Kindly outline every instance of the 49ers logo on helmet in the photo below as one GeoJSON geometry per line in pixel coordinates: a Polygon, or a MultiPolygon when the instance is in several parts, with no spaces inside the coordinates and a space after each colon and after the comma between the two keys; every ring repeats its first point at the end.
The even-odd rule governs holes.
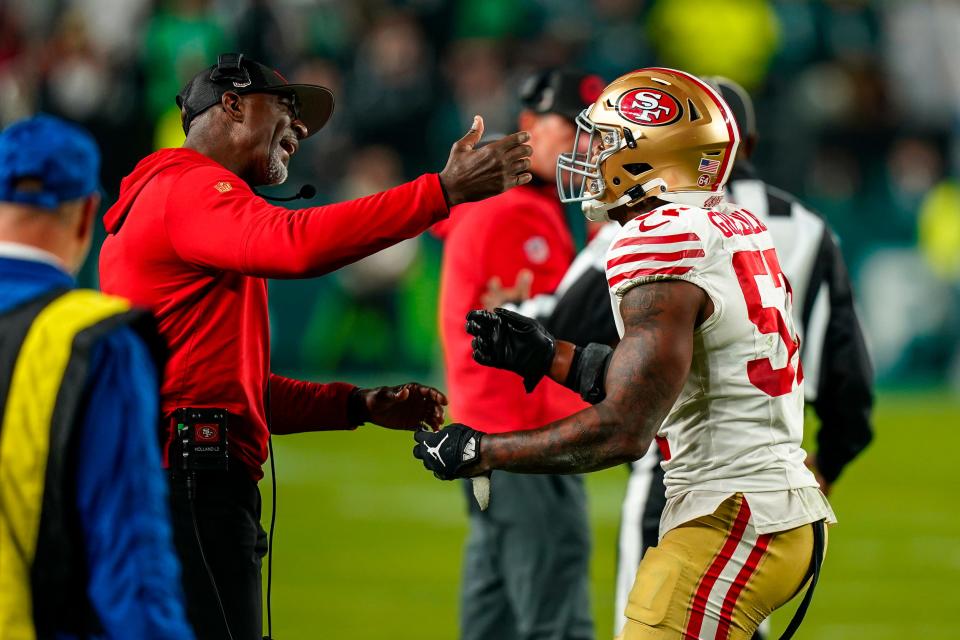
{"type": "Polygon", "coordinates": [[[679,102],[671,95],[658,89],[650,88],[641,88],[631,90],[625,93],[617,100],[616,107],[617,112],[625,119],[640,125],[653,126],[667,125],[677,120],[682,113],[682,108],[679,102]]]}

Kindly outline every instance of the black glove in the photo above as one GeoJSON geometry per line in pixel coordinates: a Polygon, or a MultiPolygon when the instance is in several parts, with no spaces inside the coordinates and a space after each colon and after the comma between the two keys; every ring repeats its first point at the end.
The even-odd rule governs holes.
{"type": "Polygon", "coordinates": [[[493,312],[474,310],[467,314],[466,332],[474,336],[472,343],[474,361],[483,365],[512,371],[523,377],[525,389],[529,394],[549,371],[555,354],[555,339],[538,321],[508,310],[498,308],[493,312]]]}
{"type": "Polygon", "coordinates": [[[437,432],[423,430],[415,432],[414,437],[417,443],[413,450],[413,455],[422,461],[425,468],[433,472],[438,479],[451,480],[461,477],[469,477],[477,474],[463,473],[463,470],[473,466],[479,459],[480,440],[483,434],[462,424],[454,423],[437,432]]]}

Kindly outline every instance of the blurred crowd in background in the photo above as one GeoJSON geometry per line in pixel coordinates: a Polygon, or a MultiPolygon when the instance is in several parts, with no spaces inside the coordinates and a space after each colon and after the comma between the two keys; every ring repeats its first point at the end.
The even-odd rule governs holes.
{"type": "MultiPolygon", "coordinates": [[[[851,270],[881,385],[960,385],[960,3],[949,0],[452,0],[1,0],[0,5],[0,125],[41,110],[63,116],[90,128],[104,150],[103,185],[108,205],[116,195],[120,179],[151,150],[183,143],[175,95],[188,78],[226,51],[238,51],[281,70],[292,81],[318,83],[333,89],[338,106],[330,123],[292,160],[290,181],[273,194],[293,194],[303,182],[317,186],[319,203],[366,195],[443,166],[451,143],[465,132],[475,112],[484,115],[487,131],[514,131],[518,111],[517,86],[528,71],[549,66],[574,66],[610,80],[632,69],[655,64],[734,79],[749,89],[756,103],[760,141],[755,157],[762,178],[802,197],[833,224],[851,270]]],[[[274,369],[321,377],[333,370],[356,372],[388,369],[423,374],[437,368],[436,301],[441,244],[430,236],[407,242],[325,278],[305,282],[272,284],[274,369]]],[[[584,218],[574,208],[569,216],[576,237],[583,242],[584,218]]],[[[80,283],[95,287],[95,250],[80,283]]]]}

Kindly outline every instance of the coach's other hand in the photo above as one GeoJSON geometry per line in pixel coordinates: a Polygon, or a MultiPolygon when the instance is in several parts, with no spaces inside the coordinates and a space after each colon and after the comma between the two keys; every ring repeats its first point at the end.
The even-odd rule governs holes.
{"type": "Polygon", "coordinates": [[[515,285],[504,287],[499,277],[495,276],[488,281],[486,293],[481,294],[481,302],[486,310],[491,311],[508,303],[519,304],[531,298],[531,291],[534,275],[530,269],[521,269],[517,275],[515,285]]]}
{"type": "Polygon", "coordinates": [[[413,450],[413,455],[422,461],[425,468],[433,472],[438,479],[447,480],[478,475],[483,472],[479,464],[480,441],[483,434],[462,424],[454,423],[437,432],[419,431],[413,435],[417,443],[413,450]]]}
{"type": "Polygon", "coordinates": [[[512,371],[523,377],[526,392],[532,392],[539,382],[550,370],[556,349],[555,338],[536,320],[508,310],[497,308],[493,312],[477,310],[469,312],[467,316],[466,331],[474,337],[472,344],[474,360],[483,365],[512,371]]]}
{"type": "Polygon", "coordinates": [[[446,396],[437,389],[415,383],[408,383],[390,387],[386,386],[366,389],[357,389],[351,400],[350,412],[354,417],[354,423],[371,422],[379,426],[391,429],[408,430],[427,428],[435,431],[443,424],[444,416],[443,408],[448,402],[446,396]]]}
{"type": "Polygon", "coordinates": [[[438,175],[449,206],[484,199],[501,193],[512,187],[530,182],[533,176],[529,172],[532,147],[525,144],[530,138],[529,133],[522,131],[506,136],[479,149],[475,148],[483,134],[483,119],[477,114],[471,128],[464,137],[453,144],[446,166],[438,175]]]}

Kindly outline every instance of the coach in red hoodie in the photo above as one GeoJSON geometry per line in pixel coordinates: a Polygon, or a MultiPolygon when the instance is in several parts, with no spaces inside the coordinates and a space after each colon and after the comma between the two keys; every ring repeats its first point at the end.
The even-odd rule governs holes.
{"type": "Polygon", "coordinates": [[[278,72],[237,54],[223,54],[217,64],[199,73],[177,96],[187,140],[182,148],[163,150],[146,157],[122,183],[120,199],[106,214],[107,237],[99,258],[102,290],[153,309],[170,350],[160,399],[169,452],[178,408],[222,408],[228,410],[230,471],[176,472],[182,454],[170,460],[175,539],[182,562],[189,617],[201,639],[260,640],[262,631],[260,563],[267,544],[260,523],[260,495],[256,484],[267,456],[268,435],[351,428],[368,421],[393,429],[441,424],[445,399],[437,390],[415,384],[362,390],[345,383],[319,384],[289,379],[270,373],[267,278],[304,278],[324,274],[416,234],[447,216],[451,205],[491,196],[530,180],[527,133],[514,134],[492,148],[473,149],[483,130],[479,117],[470,132],[453,146],[446,168],[380,194],[349,202],[294,211],[272,206],[252,191],[251,186],[281,184],[301,140],[318,131],[331,115],[334,97],[324,87],[289,84],[278,72]]]}

